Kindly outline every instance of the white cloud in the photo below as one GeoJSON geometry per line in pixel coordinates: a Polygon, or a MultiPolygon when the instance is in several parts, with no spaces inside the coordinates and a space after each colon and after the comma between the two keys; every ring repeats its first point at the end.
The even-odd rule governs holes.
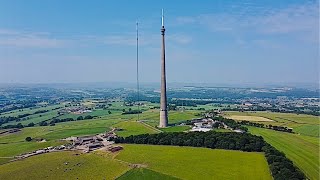
{"type": "Polygon", "coordinates": [[[0,29],[0,46],[11,47],[33,48],[58,48],[67,46],[70,42],[69,40],[59,39],[50,37],[50,33],[38,32],[23,32],[7,29],[0,29]]]}
{"type": "MultiPolygon", "coordinates": [[[[102,34],[96,35],[92,35],[88,34],[86,35],[72,36],[62,37],[58,34],[47,32],[41,32],[21,30],[10,29],[6,29],[0,28],[0,47],[30,48],[63,48],[67,47],[92,46],[101,44],[113,46],[136,46],[136,34],[131,31],[133,29],[127,29],[132,32],[127,32],[104,35],[102,34]]],[[[147,23],[142,26],[143,31],[139,32],[139,44],[142,46],[158,46],[160,43],[160,35],[158,34],[150,33],[145,26],[149,25],[147,23]]],[[[171,34],[166,35],[167,42],[171,43],[184,45],[190,43],[192,39],[190,36],[183,34],[171,34]]]]}
{"type": "Polygon", "coordinates": [[[255,20],[257,25],[261,25],[261,31],[267,33],[279,33],[302,32],[310,32],[314,33],[318,29],[319,23],[319,7],[315,4],[305,4],[307,5],[295,6],[276,12],[272,13],[265,17],[260,17],[255,20]]]}
{"type": "Polygon", "coordinates": [[[318,2],[314,2],[297,5],[293,5],[286,8],[278,9],[272,9],[253,5],[255,4],[237,6],[233,6],[226,10],[226,12],[217,14],[203,14],[192,17],[178,17],[176,21],[178,25],[185,24],[196,24],[204,26],[210,30],[216,32],[222,32],[244,34],[256,33],[262,35],[292,34],[297,35],[296,38],[300,40],[303,39],[313,41],[318,40],[319,36],[319,7],[318,2]],[[233,8],[237,8],[237,10],[231,9],[233,8]]]}
{"type": "Polygon", "coordinates": [[[168,35],[167,38],[168,41],[172,41],[173,43],[182,44],[189,44],[192,40],[192,38],[190,36],[182,34],[171,34],[173,35],[168,35]]]}
{"type": "Polygon", "coordinates": [[[109,36],[102,38],[102,41],[107,44],[114,45],[126,45],[131,46],[136,44],[136,40],[134,35],[132,36],[128,36],[124,35],[126,36],[116,35],[111,35],[113,36],[109,36]]]}
{"type": "MultiPolygon", "coordinates": [[[[123,34],[121,35],[113,35],[102,37],[96,37],[96,39],[100,39],[97,41],[101,41],[106,44],[113,45],[118,45],[135,46],[136,44],[136,35],[134,34],[123,34]]],[[[146,34],[140,34],[139,37],[139,45],[146,46],[154,46],[154,45],[158,46],[160,43],[160,35],[146,34]]],[[[182,34],[173,34],[169,35],[166,35],[166,41],[167,43],[180,44],[187,44],[191,42],[193,40],[190,36],[182,34]]]]}

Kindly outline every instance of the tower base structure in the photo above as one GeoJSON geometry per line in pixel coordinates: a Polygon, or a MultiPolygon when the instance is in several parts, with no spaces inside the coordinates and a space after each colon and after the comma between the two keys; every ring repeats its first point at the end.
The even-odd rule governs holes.
{"type": "Polygon", "coordinates": [[[168,125],[168,114],[167,110],[160,110],[160,122],[159,127],[162,128],[169,126],[168,125]]]}

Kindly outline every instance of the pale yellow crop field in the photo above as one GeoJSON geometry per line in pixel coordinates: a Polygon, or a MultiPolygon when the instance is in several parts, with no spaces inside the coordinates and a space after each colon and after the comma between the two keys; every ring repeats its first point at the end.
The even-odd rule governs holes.
{"type": "Polygon", "coordinates": [[[241,121],[247,120],[245,121],[261,122],[272,122],[273,120],[263,117],[257,116],[252,116],[236,115],[229,115],[225,117],[228,118],[236,120],[241,121]]]}

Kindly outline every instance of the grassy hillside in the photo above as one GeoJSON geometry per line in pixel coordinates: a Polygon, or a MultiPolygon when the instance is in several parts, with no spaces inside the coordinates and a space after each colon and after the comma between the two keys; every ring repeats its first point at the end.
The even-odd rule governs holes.
{"type": "Polygon", "coordinates": [[[288,158],[294,162],[294,164],[298,166],[309,178],[314,179],[319,179],[319,138],[302,135],[293,134],[266,129],[253,127],[248,127],[250,132],[253,134],[262,136],[265,140],[280,151],[284,152],[288,158]]]}
{"type": "Polygon", "coordinates": [[[61,104],[57,104],[55,105],[49,105],[45,107],[35,107],[20,109],[7,112],[1,113],[0,117],[1,116],[8,116],[17,117],[19,115],[25,114],[27,113],[32,114],[37,111],[42,110],[49,110],[49,111],[56,108],[63,107],[63,105],[61,104]]]}
{"type": "Polygon", "coordinates": [[[269,170],[268,165],[264,156],[262,153],[234,151],[226,150],[215,150],[204,148],[183,147],[169,146],[140,145],[124,144],[124,150],[119,153],[115,158],[128,162],[138,164],[143,164],[153,171],[183,179],[207,179],[257,179],[257,175],[259,175],[259,179],[272,179],[269,170]]]}
{"type": "Polygon", "coordinates": [[[116,134],[120,136],[125,137],[132,135],[145,134],[149,133],[150,134],[156,133],[158,132],[154,130],[149,127],[146,126],[139,122],[133,121],[124,121],[113,125],[113,127],[120,128],[124,129],[121,131],[117,131],[116,134]]]}
{"type": "MultiPolygon", "coordinates": [[[[294,132],[301,134],[310,136],[319,137],[320,127],[320,117],[316,116],[301,114],[285,113],[263,112],[239,112],[231,111],[225,113],[225,117],[227,117],[231,118],[235,116],[248,116],[247,120],[252,121],[257,121],[261,120],[261,117],[273,120],[274,121],[266,122],[259,122],[267,125],[272,124],[270,125],[284,126],[288,127],[293,128],[294,132]]],[[[235,121],[238,118],[234,118],[235,121]]]]}
{"type": "Polygon", "coordinates": [[[56,124],[56,126],[48,126],[27,128],[23,128],[20,132],[8,135],[0,136],[0,157],[4,157],[13,156],[26,152],[32,151],[37,149],[46,147],[60,144],[65,142],[57,141],[60,139],[72,136],[78,136],[91,134],[95,134],[104,132],[109,129],[112,125],[121,122],[118,120],[94,119],[92,120],[87,120],[70,122],[60,123],[56,124]],[[26,142],[25,138],[29,136],[35,138],[43,138],[47,140],[47,142],[36,142],[34,141],[30,142],[26,142]]]}
{"type": "Polygon", "coordinates": [[[201,179],[258,179],[272,179],[264,155],[260,153],[223,150],[215,150],[204,148],[181,147],[169,146],[135,145],[123,145],[124,149],[114,158],[113,154],[109,154],[104,151],[100,151],[95,153],[82,154],[68,151],[43,154],[22,160],[0,165],[0,179],[113,179],[117,178],[122,179],[197,179],[201,176],[201,179]],[[133,169],[133,163],[142,165],[145,169],[133,169]]]}
{"type": "MultiPolygon", "coordinates": [[[[190,120],[197,117],[196,115],[201,111],[189,110],[187,111],[169,111],[168,117],[169,119],[169,124],[176,123],[187,120],[190,120]]],[[[159,124],[159,110],[149,110],[144,112],[140,115],[140,119],[146,121],[146,123],[152,126],[158,126],[159,124]]],[[[135,116],[131,116],[132,118],[136,118],[136,114],[135,116]]],[[[126,117],[125,115],[124,117],[126,117]]],[[[127,116],[128,118],[128,115],[127,116]]]]}
{"type": "Polygon", "coordinates": [[[160,129],[164,132],[181,132],[190,130],[192,128],[189,126],[173,126],[171,127],[166,128],[162,128],[160,129]]]}
{"type": "Polygon", "coordinates": [[[119,180],[177,180],[179,179],[171,176],[170,176],[159,173],[148,169],[142,168],[136,168],[127,172],[123,175],[116,179],[119,180]]]}
{"type": "Polygon", "coordinates": [[[108,158],[101,158],[100,156],[93,153],[76,155],[76,152],[57,152],[55,153],[50,153],[31,157],[23,160],[5,164],[0,166],[0,179],[44,179],[114,179],[129,170],[131,168],[127,165],[119,162],[108,158]]]}

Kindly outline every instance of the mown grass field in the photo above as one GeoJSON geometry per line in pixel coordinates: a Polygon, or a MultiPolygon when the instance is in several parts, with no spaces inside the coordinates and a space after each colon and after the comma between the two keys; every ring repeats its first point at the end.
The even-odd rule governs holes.
{"type": "Polygon", "coordinates": [[[132,135],[145,134],[153,134],[158,132],[146,126],[139,122],[133,121],[124,121],[113,125],[113,127],[124,129],[121,131],[117,131],[116,134],[120,136],[125,137],[132,135]]]}
{"type": "Polygon", "coordinates": [[[131,168],[126,164],[121,163],[110,158],[105,158],[93,153],[76,155],[76,152],[70,152],[66,151],[62,152],[49,153],[31,157],[23,160],[5,164],[0,166],[0,179],[6,180],[7,179],[27,179],[25,180],[34,179],[114,179],[120,176],[131,168]]]}
{"type": "Polygon", "coordinates": [[[225,104],[219,104],[209,103],[211,104],[201,105],[197,105],[197,107],[189,106],[182,106],[182,104],[177,104],[178,109],[179,108],[183,108],[188,110],[197,109],[201,108],[207,110],[218,109],[227,108],[225,107],[235,108],[236,106],[237,105],[225,104]]]}
{"type": "MultiPolygon", "coordinates": [[[[284,126],[288,127],[293,128],[294,132],[304,135],[319,137],[320,127],[320,117],[316,116],[301,114],[286,113],[264,112],[239,112],[231,111],[225,113],[226,118],[227,117],[238,116],[251,116],[254,120],[254,117],[258,117],[256,119],[260,118],[261,117],[273,120],[274,121],[268,122],[259,122],[267,125],[272,124],[270,125],[284,126]]],[[[235,120],[237,120],[236,117],[235,120]]]]}
{"type": "Polygon", "coordinates": [[[118,153],[115,158],[111,153],[111,156],[105,152],[101,151],[94,153],[83,154],[69,151],[49,153],[31,157],[26,159],[0,165],[0,179],[121,179],[200,179],[213,179],[272,179],[268,167],[267,163],[262,153],[252,153],[236,151],[222,150],[215,150],[203,148],[164,146],[142,145],[131,145],[125,144],[123,150],[118,153]],[[132,163],[137,164],[141,164],[144,168],[133,169],[132,163]]]}
{"type": "Polygon", "coordinates": [[[54,105],[50,105],[45,107],[36,107],[26,108],[19,110],[15,110],[3,113],[2,112],[0,116],[7,116],[18,117],[16,116],[20,115],[28,113],[32,114],[37,111],[42,110],[49,110],[49,111],[56,108],[60,107],[64,107],[63,106],[62,104],[58,104],[54,105]]]}
{"type": "Polygon", "coordinates": [[[173,127],[163,128],[159,129],[164,132],[181,132],[190,130],[192,128],[189,126],[171,126],[173,127]]]}
{"type": "MultiPolygon", "coordinates": [[[[93,134],[102,133],[110,130],[110,127],[116,127],[113,125],[118,124],[117,126],[126,130],[117,133],[121,136],[125,136],[141,134],[148,133],[157,133],[154,129],[140,123],[133,121],[122,123],[121,122],[125,120],[136,119],[137,115],[135,114],[131,116],[121,115],[121,112],[104,115],[108,111],[104,110],[95,112],[102,117],[96,119],[66,122],[62,123],[58,123],[54,126],[40,126],[25,128],[23,128],[20,132],[8,135],[4,135],[0,136],[0,157],[11,157],[19,154],[36,150],[45,147],[58,145],[64,143],[58,140],[60,139],[72,136],[76,136],[89,135],[93,134]],[[26,137],[39,138],[37,139],[43,138],[48,142],[41,142],[43,143],[32,141],[27,143],[25,140],[26,137]]],[[[146,111],[146,116],[156,117],[159,115],[158,111],[154,111],[150,112],[146,111]]],[[[1,162],[6,162],[11,159],[5,158],[7,159],[1,159],[1,162]]],[[[175,115],[177,119],[179,115],[175,115]]],[[[158,121],[158,118],[153,120],[158,121]]],[[[56,106],[48,108],[54,108],[56,106]]],[[[53,112],[49,111],[48,113],[53,112]]]]}
{"type": "MultiPolygon", "coordinates": [[[[169,111],[168,116],[169,120],[169,124],[178,123],[186,120],[190,120],[199,116],[196,115],[200,112],[199,111],[191,110],[187,110],[185,111],[169,111]]],[[[149,111],[145,111],[141,114],[140,115],[140,120],[143,120],[148,124],[154,127],[159,125],[159,120],[160,116],[159,114],[159,110],[147,110],[149,111]]],[[[135,119],[137,118],[137,115],[123,115],[124,118],[128,118],[135,119]]]]}
{"type": "Polygon", "coordinates": [[[59,123],[54,126],[33,127],[29,128],[23,128],[20,132],[8,135],[0,136],[0,157],[9,157],[21,154],[21,153],[28,152],[42,148],[50,146],[58,145],[65,142],[58,141],[60,139],[72,136],[77,136],[95,134],[104,132],[109,130],[112,125],[120,122],[119,120],[99,119],[93,119],[91,120],[75,121],[71,122],[59,123]],[[47,142],[34,142],[36,141],[26,142],[25,139],[27,136],[34,138],[43,138],[47,140],[47,142]]]}
{"type": "Polygon", "coordinates": [[[293,161],[295,165],[296,165],[311,179],[319,179],[319,138],[303,135],[294,134],[276,131],[267,129],[252,127],[248,126],[250,132],[253,134],[262,136],[265,140],[280,151],[284,152],[289,159],[293,161]]]}
{"type": "Polygon", "coordinates": [[[3,164],[4,164],[10,161],[10,160],[14,160],[13,159],[12,157],[0,157],[0,165],[3,164]]]}
{"type": "Polygon", "coordinates": [[[58,116],[58,110],[51,110],[51,111],[44,113],[38,114],[34,114],[27,117],[27,120],[25,120],[17,122],[13,121],[3,124],[3,126],[7,125],[11,125],[15,124],[20,123],[23,125],[27,125],[32,122],[35,123],[35,124],[40,122],[43,121],[49,120],[53,118],[58,116]]]}
{"type": "Polygon", "coordinates": [[[153,171],[149,169],[143,168],[136,168],[128,171],[124,174],[118,178],[116,179],[119,180],[177,180],[179,179],[168,175],[162,174],[158,172],[153,171]]]}
{"type": "Polygon", "coordinates": [[[146,145],[142,145],[124,144],[124,149],[114,158],[124,161],[137,164],[142,164],[146,165],[148,169],[164,174],[182,179],[258,179],[272,179],[264,154],[253,152],[247,152],[224,150],[216,150],[204,148],[184,147],[168,146],[146,145]]]}
{"type": "Polygon", "coordinates": [[[229,116],[225,116],[228,118],[240,121],[244,121],[244,120],[248,121],[257,122],[270,122],[270,121],[272,122],[273,120],[263,117],[257,116],[251,116],[235,115],[231,115],[229,116]]]}
{"type": "MultiPolygon", "coordinates": [[[[234,151],[214,150],[202,148],[194,148],[170,147],[155,147],[139,145],[125,145],[127,148],[116,157],[131,163],[136,163],[147,164],[147,169],[132,170],[131,173],[127,173],[128,177],[143,176],[150,177],[154,174],[160,173],[160,175],[185,179],[194,179],[199,177],[208,178],[217,176],[217,179],[257,179],[251,174],[263,174],[262,179],[271,179],[268,167],[265,161],[263,154],[257,153],[246,153],[234,151]],[[194,171],[194,166],[185,168],[185,164],[200,164],[194,171]],[[130,157],[130,153],[135,154],[135,156],[130,157]],[[228,167],[229,170],[224,169],[221,167],[228,167]],[[166,171],[161,171],[161,169],[166,169],[166,171]],[[187,174],[185,177],[182,172],[187,174]],[[176,159],[173,163],[172,159],[176,159]]],[[[122,109],[137,108],[122,106],[122,102],[116,102],[107,110],[98,109],[92,112],[98,117],[96,119],[58,123],[54,126],[23,128],[21,132],[9,135],[0,136],[0,164],[8,162],[12,156],[50,146],[58,145],[64,143],[58,139],[74,136],[80,136],[101,133],[110,130],[111,127],[117,127],[125,129],[116,133],[119,135],[125,136],[149,133],[157,133],[155,130],[137,121],[137,114],[122,115],[122,109]],[[26,142],[25,138],[29,136],[35,138],[44,138],[48,142],[26,142]],[[112,114],[107,113],[111,109],[112,114]]],[[[306,175],[312,179],[316,179],[319,172],[319,117],[304,115],[281,113],[257,112],[227,112],[226,115],[249,116],[253,118],[258,117],[268,118],[274,120],[270,122],[258,122],[263,124],[281,125],[294,128],[294,131],[300,134],[292,134],[263,129],[248,127],[253,134],[262,135],[268,142],[281,151],[283,151],[306,175]]],[[[169,111],[169,123],[175,123],[196,118],[200,111],[196,110],[187,110],[183,111],[169,111]]],[[[154,109],[148,110],[149,104],[140,115],[140,120],[153,127],[159,125],[159,109],[154,109]]],[[[169,132],[177,132],[186,130],[190,127],[184,126],[176,126],[162,129],[160,131],[169,132]]],[[[25,121],[20,121],[26,124],[33,120],[40,121],[36,116],[25,121]]],[[[9,113],[15,115],[27,113],[27,111],[9,113]]],[[[53,105],[44,108],[52,109],[62,105],[53,105]]],[[[63,116],[69,116],[78,117],[79,115],[68,114],[63,116]]],[[[113,177],[118,177],[126,172],[125,171],[113,177]]],[[[49,110],[48,115],[55,112],[49,110]]],[[[47,117],[44,112],[42,118],[47,117]]],[[[68,175],[63,179],[70,179],[68,175]]],[[[40,110],[40,108],[31,110],[34,111],[40,110]]],[[[0,175],[1,173],[2,164],[0,167],[0,175]]],[[[218,129],[217,131],[227,131],[218,129]]],[[[7,163],[6,166],[13,163],[7,163]]],[[[103,177],[99,175],[97,178],[103,177]]],[[[26,167],[21,166],[22,169],[26,167]]]]}

